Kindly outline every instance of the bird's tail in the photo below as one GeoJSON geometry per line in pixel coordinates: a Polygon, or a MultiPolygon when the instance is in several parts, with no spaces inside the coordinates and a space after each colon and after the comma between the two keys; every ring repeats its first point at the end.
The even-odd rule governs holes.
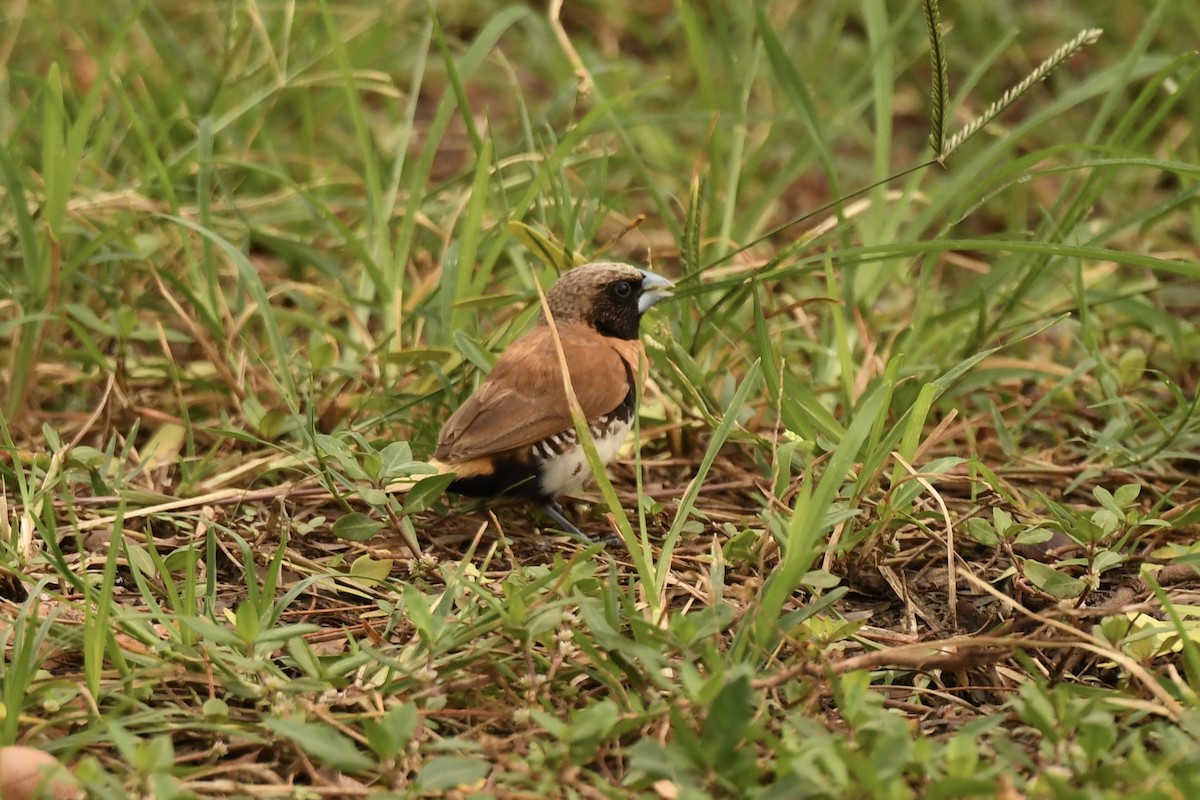
{"type": "Polygon", "coordinates": [[[448,474],[456,471],[454,467],[436,458],[429,459],[427,463],[436,468],[438,474],[448,474]]]}

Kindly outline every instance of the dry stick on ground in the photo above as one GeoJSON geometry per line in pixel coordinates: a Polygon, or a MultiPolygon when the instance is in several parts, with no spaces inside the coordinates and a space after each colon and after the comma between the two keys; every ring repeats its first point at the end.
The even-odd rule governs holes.
{"type": "MultiPolygon", "coordinates": [[[[326,489],[307,480],[291,482],[267,489],[251,490],[236,488],[222,489],[188,498],[180,498],[124,512],[120,518],[126,520],[208,505],[227,505],[235,503],[268,501],[280,497],[301,497],[306,499],[331,500],[335,499],[334,495],[326,489]]],[[[115,524],[118,517],[114,515],[79,522],[78,530],[89,530],[115,524]]],[[[104,498],[76,498],[74,505],[96,504],[117,505],[122,501],[118,495],[104,498]]],[[[385,489],[388,493],[411,490],[417,478],[400,480],[388,485],[385,489]]]]}
{"type": "MultiPolygon", "coordinates": [[[[828,674],[839,675],[858,670],[891,667],[926,670],[943,669],[960,669],[997,660],[1005,656],[1015,647],[1029,645],[1029,641],[1011,637],[959,636],[946,639],[900,645],[841,660],[813,661],[801,663],[773,675],[752,681],[754,686],[761,689],[774,688],[800,677],[818,677],[828,674]]],[[[1063,643],[1039,642],[1046,646],[1064,646],[1063,643]]]]}
{"type": "Polygon", "coordinates": [[[1178,721],[1184,709],[1144,667],[1110,644],[1065,622],[1031,611],[964,568],[961,576],[977,589],[992,596],[1013,610],[1042,625],[1074,637],[1074,641],[1045,640],[1014,636],[963,636],[891,647],[838,661],[806,661],[768,677],[755,680],[752,685],[759,689],[771,689],[798,678],[845,674],[852,671],[888,667],[928,670],[960,669],[997,660],[1016,648],[1062,649],[1079,648],[1116,662],[1141,684],[1158,703],[1135,702],[1137,707],[1178,721]]]}
{"type": "Polygon", "coordinates": [[[1000,592],[990,584],[964,569],[961,575],[977,589],[990,595],[1013,610],[1043,625],[1080,638],[1074,645],[1114,661],[1136,678],[1163,706],[1165,715],[1177,722],[1184,709],[1159,683],[1145,668],[1117,648],[1089,633],[1068,623],[1046,616],[1030,610],[1012,598],[1000,592]]]}
{"type": "MultiPolygon", "coordinates": [[[[890,667],[917,670],[958,670],[999,660],[1015,649],[1060,649],[1081,648],[1118,662],[1138,678],[1157,699],[1158,703],[1126,698],[1121,701],[1124,706],[1133,707],[1177,721],[1183,709],[1153,679],[1146,671],[1122,653],[1086,642],[1039,639],[1014,636],[959,636],[947,639],[896,646],[837,661],[807,661],[770,676],[754,680],[751,684],[757,689],[772,689],[799,678],[820,678],[845,674],[853,671],[878,669],[890,667]]],[[[1076,629],[1059,624],[1069,632],[1080,633],[1076,629]]]]}

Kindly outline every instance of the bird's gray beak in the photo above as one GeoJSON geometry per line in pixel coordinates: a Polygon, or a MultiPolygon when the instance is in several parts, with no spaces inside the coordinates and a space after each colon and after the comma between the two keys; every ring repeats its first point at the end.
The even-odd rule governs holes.
{"type": "Polygon", "coordinates": [[[642,287],[642,292],[638,300],[638,313],[644,313],[657,303],[671,297],[674,284],[668,279],[656,273],[645,270],[640,270],[643,276],[642,287]]]}

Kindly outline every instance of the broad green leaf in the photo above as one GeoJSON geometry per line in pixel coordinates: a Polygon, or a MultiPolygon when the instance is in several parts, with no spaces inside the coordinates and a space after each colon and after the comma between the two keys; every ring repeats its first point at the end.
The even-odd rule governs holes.
{"type": "Polygon", "coordinates": [[[301,637],[321,631],[321,626],[311,623],[298,623],[291,625],[271,628],[262,632],[255,640],[256,644],[267,646],[276,646],[301,637]]]}
{"type": "Polygon", "coordinates": [[[366,773],[376,768],[375,762],[360,750],[353,741],[332,726],[322,722],[309,722],[272,716],[262,719],[263,726],[282,737],[290,740],[318,763],[343,772],[354,773],[366,773]]]}
{"type": "Polygon", "coordinates": [[[1135,483],[1121,485],[1113,494],[1114,500],[1118,507],[1123,510],[1135,503],[1140,494],[1142,485],[1135,483]]]}
{"type": "Polygon", "coordinates": [[[338,538],[348,541],[362,542],[370,539],[384,527],[383,523],[360,512],[350,512],[337,519],[331,527],[331,532],[338,538]]]}
{"type": "Polygon", "coordinates": [[[467,789],[474,788],[485,779],[491,769],[491,764],[480,758],[465,756],[440,756],[427,761],[421,768],[416,777],[417,788],[422,792],[444,792],[455,789],[467,789]]]}
{"type": "Polygon", "coordinates": [[[569,723],[568,734],[572,745],[573,761],[578,764],[586,763],[593,757],[601,742],[610,735],[619,718],[619,709],[613,701],[606,699],[590,705],[572,714],[569,723]]]}
{"type": "Polygon", "coordinates": [[[1084,582],[1039,562],[1031,560],[1026,560],[1023,565],[1024,575],[1034,586],[1052,596],[1060,599],[1079,596],[1085,588],[1084,582]]]}
{"type": "Polygon", "coordinates": [[[230,628],[218,625],[206,618],[187,616],[180,619],[180,623],[195,631],[204,641],[240,648],[245,642],[230,628]]]}
{"type": "Polygon", "coordinates": [[[431,645],[434,637],[434,618],[429,604],[424,596],[416,586],[410,583],[405,583],[403,590],[404,607],[410,622],[425,641],[427,645],[431,645]]]}
{"type": "Polygon", "coordinates": [[[453,473],[433,475],[420,480],[411,487],[405,494],[403,500],[403,507],[406,514],[417,513],[425,509],[431,501],[441,495],[455,478],[453,473]]]}
{"type": "Polygon", "coordinates": [[[420,722],[420,714],[414,703],[407,702],[394,707],[377,720],[369,719],[363,721],[363,731],[373,752],[379,759],[389,759],[394,758],[406,750],[420,722]]]}
{"type": "Polygon", "coordinates": [[[701,741],[710,763],[719,771],[743,747],[743,738],[755,712],[749,675],[743,671],[724,684],[708,709],[701,741]]]}
{"type": "Polygon", "coordinates": [[[350,572],[351,576],[368,578],[379,581],[387,578],[390,574],[394,563],[394,559],[375,559],[365,554],[356,559],[351,565],[350,572]]]}

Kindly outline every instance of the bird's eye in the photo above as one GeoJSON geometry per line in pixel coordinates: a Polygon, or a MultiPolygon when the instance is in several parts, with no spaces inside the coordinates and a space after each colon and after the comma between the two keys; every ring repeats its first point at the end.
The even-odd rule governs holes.
{"type": "Polygon", "coordinates": [[[633,293],[633,288],[628,281],[620,281],[614,285],[612,291],[619,298],[627,298],[633,293]]]}

